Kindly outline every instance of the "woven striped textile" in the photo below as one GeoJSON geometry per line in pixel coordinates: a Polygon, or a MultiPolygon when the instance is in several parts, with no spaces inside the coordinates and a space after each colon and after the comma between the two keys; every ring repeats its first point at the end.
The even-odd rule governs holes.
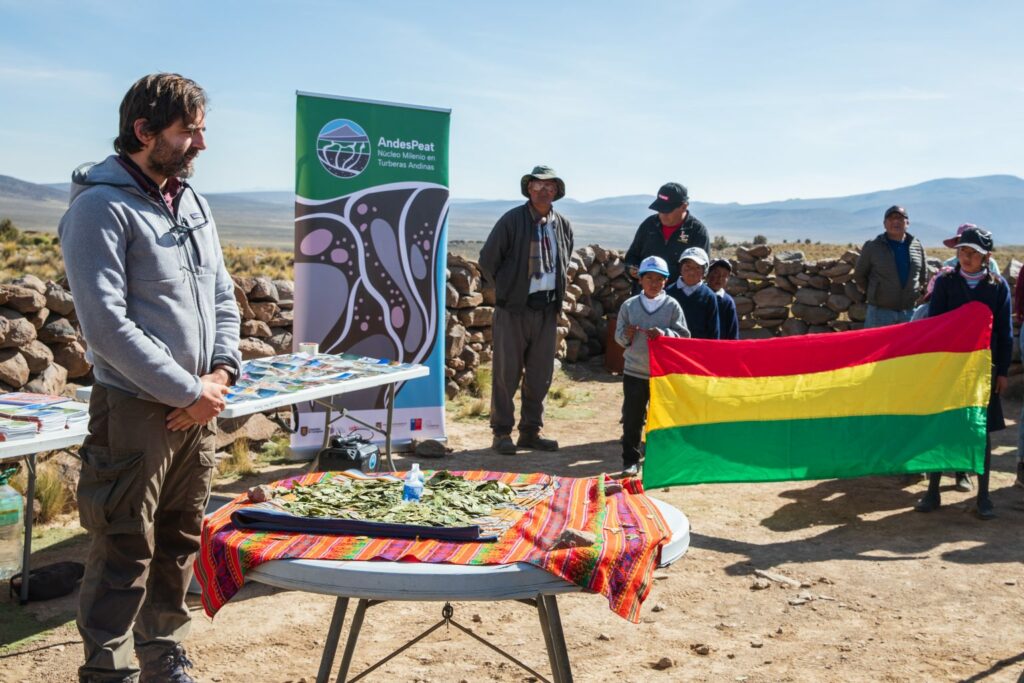
{"type": "MultiPolygon", "coordinates": [[[[195,563],[195,575],[202,588],[202,600],[206,613],[212,617],[242,586],[248,571],[266,561],[288,559],[348,560],[441,563],[469,565],[498,565],[528,562],[588,591],[606,595],[611,611],[637,624],[640,619],[640,607],[648,595],[661,548],[672,536],[669,527],[637,479],[624,480],[621,490],[616,486],[613,494],[606,494],[607,478],[566,478],[537,473],[520,474],[476,471],[454,473],[471,480],[498,479],[512,486],[556,481],[553,494],[527,511],[519,522],[493,543],[455,542],[249,531],[233,527],[231,513],[247,503],[245,493],[204,520],[201,548],[195,563]],[[594,533],[598,541],[593,546],[549,550],[561,533],[569,528],[594,533]]],[[[275,482],[275,486],[309,485],[335,473],[312,473],[275,482]]]]}

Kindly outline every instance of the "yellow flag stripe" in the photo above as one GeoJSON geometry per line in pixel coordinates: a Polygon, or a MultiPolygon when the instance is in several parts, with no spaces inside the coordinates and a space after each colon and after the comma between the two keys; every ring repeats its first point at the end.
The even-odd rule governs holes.
{"type": "Polygon", "coordinates": [[[651,397],[647,430],[716,423],[807,419],[875,415],[927,415],[965,407],[988,405],[991,380],[977,382],[978,376],[990,377],[991,351],[984,349],[966,353],[950,352],[924,353],[817,373],[798,375],[759,377],[717,377],[702,375],[673,374],[651,378],[651,397]]]}

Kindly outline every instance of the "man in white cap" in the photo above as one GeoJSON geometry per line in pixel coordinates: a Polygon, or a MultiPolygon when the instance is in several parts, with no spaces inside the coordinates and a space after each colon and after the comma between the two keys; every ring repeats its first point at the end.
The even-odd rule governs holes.
{"type": "Polygon", "coordinates": [[[542,436],[544,400],[550,387],[557,347],[556,326],[566,286],[566,274],[573,247],[573,234],[569,220],[553,209],[553,203],[565,195],[564,181],[549,166],[538,166],[521,178],[521,192],[529,201],[505,213],[497,222],[481,250],[479,265],[484,276],[495,288],[496,304],[493,321],[493,357],[491,410],[492,448],[501,454],[516,455],[518,447],[537,450],[557,451],[558,441],[542,436]],[[518,426],[519,438],[513,443],[511,434],[515,421],[514,396],[521,383],[521,418],[518,426]]]}
{"type": "Polygon", "coordinates": [[[707,253],[701,247],[691,247],[682,252],[679,261],[679,278],[666,287],[666,293],[677,301],[682,308],[691,337],[703,339],[720,339],[720,326],[718,296],[702,281],[706,274],[709,261],[707,253]]]}

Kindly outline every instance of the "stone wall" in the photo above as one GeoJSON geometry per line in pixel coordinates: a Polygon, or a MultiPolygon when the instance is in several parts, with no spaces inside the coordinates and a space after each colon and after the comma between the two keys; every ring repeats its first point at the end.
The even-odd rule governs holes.
{"type": "MultiPolygon", "coordinates": [[[[566,295],[558,320],[557,334],[558,346],[557,358],[572,362],[583,361],[604,353],[608,332],[608,315],[614,315],[630,293],[631,282],[626,274],[626,265],[622,260],[623,252],[592,245],[577,250],[571,257],[566,295]]],[[[493,288],[485,286],[477,263],[456,255],[449,255],[446,294],[446,393],[450,398],[475,380],[475,368],[491,359],[492,323],[495,299],[493,288]]]]}
{"type": "MultiPolygon", "coordinates": [[[[800,250],[773,253],[769,246],[736,247],[727,289],[736,301],[743,339],[860,329],[866,310],[863,296],[851,279],[858,252],[850,250],[838,257],[808,261],[800,250]]],[[[61,394],[69,386],[92,383],[92,369],[85,357],[85,345],[66,283],[46,282],[28,274],[12,282],[0,285],[0,391],[20,390],[61,394]]],[[[608,315],[614,315],[631,292],[622,251],[592,245],[578,249],[571,257],[566,297],[557,321],[558,359],[576,363],[603,355],[608,341],[608,315]]],[[[476,380],[476,367],[491,360],[492,323],[494,312],[494,291],[483,283],[477,262],[449,254],[445,304],[446,391],[450,398],[476,380]]],[[[241,314],[241,349],[244,360],[292,351],[294,283],[262,277],[234,277],[234,292],[241,314]]],[[[1022,264],[1012,260],[1003,273],[1013,286],[1022,264]]],[[[931,259],[928,266],[934,273],[939,262],[931,259]]]]}
{"type": "MultiPolygon", "coordinates": [[[[65,282],[44,282],[31,274],[0,286],[0,391],[20,390],[56,394],[92,383],[92,366],[85,358],[86,345],[75,313],[73,300],[65,282]]],[[[290,352],[292,348],[292,311],[294,287],[292,281],[257,278],[235,278],[235,297],[241,313],[241,352],[245,359],[290,352]]]]}
{"type": "MultiPolygon", "coordinates": [[[[740,336],[745,339],[843,331],[862,328],[866,312],[865,296],[851,280],[859,251],[848,250],[838,257],[808,261],[802,251],[781,251],[774,254],[770,246],[737,247],[730,260],[733,270],[726,289],[735,299],[740,320],[740,336]]],[[[629,296],[630,284],[621,252],[593,245],[578,249],[572,258],[567,296],[558,323],[558,358],[571,362],[584,360],[604,353],[607,337],[608,315],[616,314],[621,303],[629,296]]],[[[451,254],[448,261],[446,348],[446,390],[449,398],[473,382],[477,365],[490,359],[494,294],[482,281],[477,263],[451,254]]],[[[1013,260],[1004,271],[1012,290],[1022,264],[1013,260]]],[[[929,277],[942,265],[937,259],[929,259],[929,277]]]]}

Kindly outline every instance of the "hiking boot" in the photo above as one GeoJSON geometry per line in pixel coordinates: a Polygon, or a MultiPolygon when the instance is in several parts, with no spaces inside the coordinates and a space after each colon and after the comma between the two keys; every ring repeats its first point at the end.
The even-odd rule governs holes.
{"type": "Polygon", "coordinates": [[[184,648],[179,644],[170,649],[158,659],[143,666],[138,683],[195,683],[195,681],[185,670],[193,667],[193,663],[187,658],[184,648]]]}
{"type": "Polygon", "coordinates": [[[914,510],[918,512],[927,513],[937,510],[941,506],[940,496],[937,494],[931,494],[927,494],[915,505],[914,510]]]}
{"type": "Polygon", "coordinates": [[[994,510],[994,506],[990,498],[986,496],[977,500],[975,509],[975,513],[978,518],[986,521],[991,520],[996,518],[996,514],[994,510]]]}
{"type": "Polygon", "coordinates": [[[1024,461],[1018,461],[1017,466],[1016,475],[1016,479],[1014,483],[1015,487],[1024,488],[1024,461]]]}
{"type": "Polygon", "coordinates": [[[639,472],[639,463],[633,463],[628,465],[624,465],[621,475],[623,478],[630,477],[634,477],[638,476],[639,472]]]}
{"type": "Polygon", "coordinates": [[[548,439],[543,437],[538,433],[520,433],[516,445],[520,447],[534,450],[547,451],[557,451],[559,447],[557,441],[553,439],[548,439]]]}
{"type": "Polygon", "coordinates": [[[955,487],[957,491],[965,492],[969,492],[974,489],[973,482],[968,472],[958,472],[954,474],[956,479],[955,487]]]}
{"type": "Polygon", "coordinates": [[[509,434],[505,434],[503,435],[494,435],[492,443],[492,449],[503,455],[517,455],[517,449],[509,434]]]}

